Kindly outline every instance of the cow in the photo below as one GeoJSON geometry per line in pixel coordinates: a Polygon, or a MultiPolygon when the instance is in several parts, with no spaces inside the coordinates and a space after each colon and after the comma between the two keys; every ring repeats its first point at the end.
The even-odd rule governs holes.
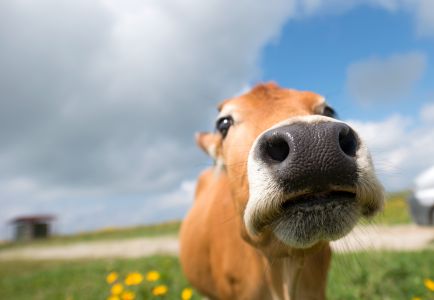
{"type": "Polygon", "coordinates": [[[298,299],[325,299],[327,276],[331,258],[330,241],[338,239],[349,233],[361,217],[370,217],[381,210],[384,201],[383,188],[376,175],[368,149],[354,129],[336,118],[334,110],[328,105],[323,97],[315,93],[282,88],[273,82],[258,85],[245,94],[220,103],[215,132],[197,134],[196,139],[199,146],[214,159],[214,165],[201,173],[197,182],[194,204],[180,227],[180,260],[183,271],[190,283],[202,294],[210,299],[298,299]]]}

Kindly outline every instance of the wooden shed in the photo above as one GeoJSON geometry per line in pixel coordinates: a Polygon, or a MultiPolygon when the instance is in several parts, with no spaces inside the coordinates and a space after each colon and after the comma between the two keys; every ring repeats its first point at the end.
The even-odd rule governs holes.
{"type": "Polygon", "coordinates": [[[46,238],[50,236],[52,232],[52,224],[55,219],[55,217],[51,215],[32,215],[28,216],[23,216],[17,217],[10,222],[14,227],[14,240],[19,241],[26,241],[35,239],[46,238]]]}

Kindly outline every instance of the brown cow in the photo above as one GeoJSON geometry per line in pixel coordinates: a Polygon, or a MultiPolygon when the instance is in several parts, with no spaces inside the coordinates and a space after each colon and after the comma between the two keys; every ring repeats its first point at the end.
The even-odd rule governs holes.
{"type": "Polygon", "coordinates": [[[324,98],[314,93],[284,89],[270,83],[257,86],[245,95],[224,101],[219,107],[220,112],[216,125],[217,133],[202,133],[197,136],[197,143],[216,160],[215,166],[203,172],[198,179],[194,204],[181,227],[181,263],[187,278],[196,289],[211,299],[325,299],[326,283],[331,254],[329,241],[339,239],[350,231],[361,216],[373,216],[383,205],[383,189],[375,175],[370,156],[365,145],[354,131],[346,124],[333,118],[334,112],[325,102],[324,98]]]}

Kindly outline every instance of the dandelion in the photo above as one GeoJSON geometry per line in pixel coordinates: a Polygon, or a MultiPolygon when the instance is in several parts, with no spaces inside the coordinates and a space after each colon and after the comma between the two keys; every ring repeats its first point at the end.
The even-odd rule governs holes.
{"type": "Polygon", "coordinates": [[[116,272],[112,272],[108,274],[106,278],[107,283],[111,284],[115,282],[118,278],[118,274],[116,272]]]}
{"type": "Polygon", "coordinates": [[[410,300],[422,300],[422,298],[418,297],[414,297],[410,300]]]}
{"type": "Polygon", "coordinates": [[[155,287],[154,287],[152,291],[153,295],[156,296],[162,296],[166,294],[168,290],[168,287],[165,285],[159,285],[155,287]]]}
{"type": "Polygon", "coordinates": [[[134,300],[135,298],[135,293],[130,291],[126,291],[122,293],[121,298],[123,300],[134,300]]]}
{"type": "Polygon", "coordinates": [[[133,273],[128,274],[125,280],[125,284],[128,286],[135,285],[139,285],[143,280],[143,275],[137,272],[133,272],[133,273]]]}
{"type": "Polygon", "coordinates": [[[430,279],[428,279],[428,278],[424,280],[424,284],[426,288],[432,291],[434,291],[434,281],[430,279]]]}
{"type": "Polygon", "coordinates": [[[107,300],[120,300],[120,298],[118,296],[112,295],[108,297],[107,300]]]}
{"type": "Polygon", "coordinates": [[[156,281],[160,278],[160,274],[156,271],[152,271],[148,272],[146,276],[146,280],[150,282],[154,282],[156,281]]]}
{"type": "Polygon", "coordinates": [[[182,291],[181,295],[181,299],[184,300],[190,300],[192,296],[193,292],[191,288],[184,288],[182,291]]]}
{"type": "Polygon", "coordinates": [[[121,294],[124,288],[123,288],[122,284],[117,283],[112,286],[111,291],[112,295],[116,296],[121,294]]]}

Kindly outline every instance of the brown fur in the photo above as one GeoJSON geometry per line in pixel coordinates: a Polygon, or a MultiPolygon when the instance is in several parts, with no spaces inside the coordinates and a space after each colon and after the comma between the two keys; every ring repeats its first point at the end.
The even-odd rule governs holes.
{"type": "Polygon", "coordinates": [[[225,101],[218,108],[224,111],[226,106],[234,106],[237,116],[236,123],[223,140],[219,134],[199,134],[196,139],[201,148],[208,152],[212,148],[217,160],[221,159],[224,163],[224,168],[218,165],[203,172],[198,179],[194,204],[184,221],[181,230],[181,246],[180,259],[185,274],[194,287],[211,299],[289,299],[290,290],[297,270],[301,269],[297,287],[297,299],[325,299],[325,290],[331,251],[327,242],[322,242],[307,250],[299,250],[291,248],[277,240],[270,232],[265,232],[260,236],[253,238],[247,234],[243,221],[243,213],[248,199],[247,160],[249,151],[256,137],[265,130],[282,120],[295,116],[314,114],[318,106],[322,104],[322,98],[317,94],[279,88],[275,83],[256,86],[251,92],[239,97],[225,101]]]}

